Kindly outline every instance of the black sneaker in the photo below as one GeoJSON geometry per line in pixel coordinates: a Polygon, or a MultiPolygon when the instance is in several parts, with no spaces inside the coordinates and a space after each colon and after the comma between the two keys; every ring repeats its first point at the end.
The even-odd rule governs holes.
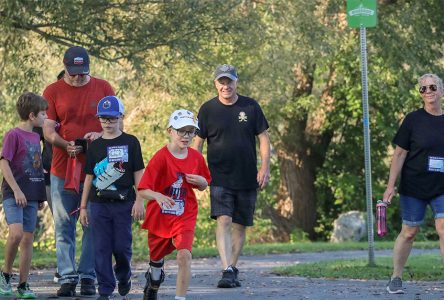
{"type": "Polygon", "coordinates": [[[239,272],[238,268],[237,268],[233,266],[232,265],[233,272],[234,270],[235,277],[235,281],[236,287],[241,287],[241,283],[239,282],[238,277],[239,272]]]}
{"type": "Polygon", "coordinates": [[[83,296],[91,296],[96,294],[96,291],[94,279],[84,278],[81,279],[81,283],[80,294],[83,296]]]}
{"type": "Polygon", "coordinates": [[[110,300],[110,296],[106,295],[101,295],[96,299],[99,300],[110,300]]]}
{"type": "Polygon", "coordinates": [[[129,292],[131,290],[132,284],[131,279],[125,283],[118,283],[118,291],[119,295],[124,296],[126,296],[129,292]]]}
{"type": "Polygon", "coordinates": [[[222,277],[219,281],[217,287],[220,288],[232,288],[236,287],[235,278],[235,273],[232,268],[225,269],[227,270],[222,271],[222,277]]]}
{"type": "Polygon", "coordinates": [[[402,281],[400,277],[399,277],[392,278],[391,277],[387,285],[386,290],[391,294],[403,294],[404,292],[403,288],[402,287],[402,281]]]}
{"type": "Polygon", "coordinates": [[[61,289],[57,290],[57,296],[62,297],[74,297],[76,294],[76,284],[74,283],[63,283],[60,288],[61,289]]]}
{"type": "Polygon", "coordinates": [[[159,280],[153,280],[149,271],[148,270],[145,274],[146,282],[144,289],[144,293],[143,300],[157,300],[157,296],[158,290],[161,284],[164,280],[165,279],[165,275],[163,270],[161,270],[161,276],[159,280]]]}

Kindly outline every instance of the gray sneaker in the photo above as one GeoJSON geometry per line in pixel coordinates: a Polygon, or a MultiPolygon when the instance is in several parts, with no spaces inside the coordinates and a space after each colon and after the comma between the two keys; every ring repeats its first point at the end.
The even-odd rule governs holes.
{"type": "Polygon", "coordinates": [[[7,282],[7,281],[2,271],[0,271],[0,296],[11,296],[13,293],[12,288],[10,282],[7,282]]]}
{"type": "Polygon", "coordinates": [[[390,294],[403,294],[404,292],[404,291],[402,287],[402,281],[400,277],[394,277],[396,278],[391,278],[388,283],[386,288],[387,290],[390,294]]]}

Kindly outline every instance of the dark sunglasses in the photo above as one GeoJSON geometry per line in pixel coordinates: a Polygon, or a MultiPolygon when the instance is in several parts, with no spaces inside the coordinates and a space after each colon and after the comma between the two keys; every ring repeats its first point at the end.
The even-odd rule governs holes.
{"type": "Polygon", "coordinates": [[[426,92],[427,91],[427,87],[430,91],[434,92],[437,91],[437,85],[435,84],[430,85],[420,86],[419,91],[422,94],[426,92]]]}

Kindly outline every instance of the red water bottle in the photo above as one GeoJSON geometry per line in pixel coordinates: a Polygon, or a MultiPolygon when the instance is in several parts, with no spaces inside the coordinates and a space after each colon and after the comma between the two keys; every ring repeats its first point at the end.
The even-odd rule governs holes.
{"type": "Polygon", "coordinates": [[[387,229],[386,214],[387,204],[381,200],[378,200],[377,203],[376,208],[377,228],[377,232],[378,236],[382,237],[386,235],[387,233],[387,229]]]}

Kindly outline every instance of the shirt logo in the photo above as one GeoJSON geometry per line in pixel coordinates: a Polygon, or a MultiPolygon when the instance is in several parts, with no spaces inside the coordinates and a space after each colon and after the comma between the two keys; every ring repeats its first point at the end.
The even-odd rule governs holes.
{"type": "Polygon", "coordinates": [[[75,57],[74,60],[74,64],[77,65],[82,65],[84,62],[82,57],[75,57]]]}
{"type": "Polygon", "coordinates": [[[247,122],[247,116],[245,112],[241,111],[239,114],[238,118],[239,120],[239,122],[247,122]]]}

